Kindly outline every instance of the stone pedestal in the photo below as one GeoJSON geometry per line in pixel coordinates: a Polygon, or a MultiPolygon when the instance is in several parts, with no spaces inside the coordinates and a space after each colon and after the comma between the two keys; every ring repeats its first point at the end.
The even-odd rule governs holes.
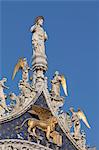
{"type": "Polygon", "coordinates": [[[33,70],[40,70],[40,69],[44,71],[46,71],[48,67],[47,63],[47,59],[46,55],[38,55],[40,54],[33,56],[33,63],[32,61],[33,70]]]}
{"type": "Polygon", "coordinates": [[[34,85],[37,90],[39,86],[41,86],[44,81],[45,77],[44,76],[45,71],[46,72],[48,67],[47,64],[47,59],[46,55],[42,55],[42,56],[38,54],[34,55],[33,56],[32,64],[33,76],[32,85],[34,85]]]}

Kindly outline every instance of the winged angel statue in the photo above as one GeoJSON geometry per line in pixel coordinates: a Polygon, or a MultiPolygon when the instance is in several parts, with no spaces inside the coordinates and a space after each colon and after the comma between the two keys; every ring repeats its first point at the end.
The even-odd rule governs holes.
{"type": "Polygon", "coordinates": [[[22,80],[27,81],[28,81],[28,74],[29,66],[28,66],[26,58],[20,58],[15,66],[12,77],[12,80],[15,78],[16,74],[19,70],[20,69],[22,69],[22,80]]]}
{"type": "Polygon", "coordinates": [[[64,92],[66,96],[68,95],[67,91],[67,87],[66,80],[64,76],[65,75],[59,75],[59,73],[57,70],[54,75],[52,82],[51,80],[52,86],[51,92],[52,96],[59,97],[60,97],[60,86],[62,85],[64,92]]]}
{"type": "Polygon", "coordinates": [[[80,137],[80,130],[81,126],[80,121],[81,119],[89,129],[90,127],[90,126],[86,117],[83,111],[79,108],[77,112],[74,112],[74,108],[71,107],[70,110],[72,114],[72,115],[71,119],[74,124],[74,137],[75,139],[79,139],[80,137]]]}
{"type": "MultiPolygon", "coordinates": [[[[31,86],[28,81],[29,81],[29,73],[30,67],[28,66],[27,59],[25,58],[20,58],[16,64],[14,68],[14,70],[12,76],[12,81],[14,79],[16,75],[19,70],[22,70],[22,80],[20,80],[18,85],[21,92],[21,96],[20,94],[21,100],[21,101],[22,106],[25,101],[26,101],[26,102],[34,98],[35,94],[35,92],[33,88],[31,86]]],[[[10,98],[12,99],[16,98],[14,99],[18,98],[13,94],[11,94],[10,98]]]]}

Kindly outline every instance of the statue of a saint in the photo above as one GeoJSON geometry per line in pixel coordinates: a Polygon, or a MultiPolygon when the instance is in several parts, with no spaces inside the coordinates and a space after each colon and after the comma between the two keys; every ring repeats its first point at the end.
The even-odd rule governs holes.
{"type": "Polygon", "coordinates": [[[8,111],[8,110],[5,99],[6,95],[4,93],[4,88],[8,89],[8,87],[3,84],[8,80],[6,78],[2,78],[4,79],[0,80],[0,105],[2,108],[3,109],[8,111]]]}
{"type": "Polygon", "coordinates": [[[31,27],[30,31],[33,33],[32,38],[32,45],[34,50],[33,54],[35,55],[33,56],[38,55],[45,56],[45,47],[44,43],[47,39],[47,35],[42,26],[43,26],[44,18],[43,16],[38,16],[35,20],[35,24],[31,27]]]}

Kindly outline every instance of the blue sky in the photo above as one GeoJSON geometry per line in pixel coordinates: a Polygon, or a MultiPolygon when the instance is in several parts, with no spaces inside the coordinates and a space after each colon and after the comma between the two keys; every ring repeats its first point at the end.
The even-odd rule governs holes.
{"type": "Polygon", "coordinates": [[[86,131],[87,135],[87,141],[88,145],[92,146],[96,145],[98,150],[99,146],[99,134],[96,133],[99,132],[99,116],[98,118],[99,110],[99,42],[98,44],[99,36],[99,3],[95,1],[47,1],[49,2],[41,1],[23,1],[1,1],[1,24],[0,31],[1,29],[0,42],[0,77],[7,77],[8,79],[7,85],[10,87],[9,91],[5,91],[8,93],[11,91],[18,93],[17,83],[20,78],[21,72],[18,73],[14,81],[11,80],[13,69],[15,64],[20,57],[27,57],[29,64],[31,65],[32,50],[31,41],[31,37],[30,28],[33,23],[35,17],[39,15],[44,15],[45,19],[44,27],[48,34],[49,39],[46,43],[46,51],[48,58],[48,70],[47,75],[49,80],[49,84],[56,69],[67,77],[68,89],[69,96],[65,100],[64,111],[68,111],[68,110],[72,105],[76,110],[79,106],[86,114],[92,129],[88,129],[82,122],[82,128],[86,131]]]}

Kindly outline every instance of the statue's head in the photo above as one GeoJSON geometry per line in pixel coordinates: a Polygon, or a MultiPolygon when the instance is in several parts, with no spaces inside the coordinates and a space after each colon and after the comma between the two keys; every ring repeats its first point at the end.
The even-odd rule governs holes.
{"type": "Polygon", "coordinates": [[[24,57],[23,60],[26,61],[28,60],[24,57]]]}
{"type": "Polygon", "coordinates": [[[72,106],[70,109],[70,112],[74,112],[74,108],[72,106]]]}
{"type": "Polygon", "coordinates": [[[3,78],[3,81],[6,82],[7,82],[7,78],[3,78]]]}
{"type": "Polygon", "coordinates": [[[11,100],[15,100],[16,95],[14,93],[11,93],[10,92],[9,97],[11,100]]]}
{"type": "Polygon", "coordinates": [[[55,71],[55,76],[59,75],[59,72],[57,71],[55,71]]]}
{"type": "Polygon", "coordinates": [[[27,63],[27,59],[25,58],[23,58],[24,64],[25,66],[27,63]]]}
{"type": "Polygon", "coordinates": [[[80,107],[79,109],[78,107],[78,111],[81,111],[80,107]]]}
{"type": "Polygon", "coordinates": [[[38,16],[37,18],[36,16],[35,23],[36,24],[38,24],[42,26],[44,21],[44,17],[42,16],[38,16]]]}

